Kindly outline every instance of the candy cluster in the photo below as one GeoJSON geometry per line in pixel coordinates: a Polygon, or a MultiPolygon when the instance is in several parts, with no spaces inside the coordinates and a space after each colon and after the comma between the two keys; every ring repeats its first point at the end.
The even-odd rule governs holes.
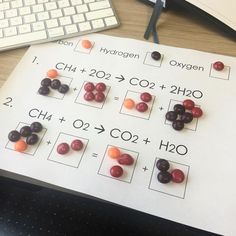
{"type": "Polygon", "coordinates": [[[130,166],[133,165],[134,161],[134,159],[131,155],[126,153],[122,153],[119,148],[115,147],[110,147],[107,152],[107,155],[111,158],[115,160],[119,165],[114,165],[110,168],[110,175],[117,178],[122,176],[124,172],[123,168],[120,165],[126,165],[130,166]]]}
{"type": "Polygon", "coordinates": [[[172,181],[172,182],[177,183],[181,183],[184,181],[185,177],[185,176],[182,170],[178,169],[174,169],[170,172],[168,172],[169,168],[170,168],[170,164],[167,160],[163,159],[159,159],[156,163],[156,166],[159,171],[158,175],[157,176],[158,181],[163,184],[166,184],[172,181]]]}
{"type": "Polygon", "coordinates": [[[55,78],[59,75],[58,74],[57,70],[53,69],[50,69],[47,73],[47,78],[44,78],[41,82],[41,86],[38,90],[38,93],[41,95],[48,95],[50,92],[50,88],[59,92],[63,94],[67,93],[69,90],[69,86],[66,84],[62,84],[60,80],[55,78]]]}
{"type": "Polygon", "coordinates": [[[87,101],[95,101],[100,103],[104,101],[105,99],[105,95],[104,93],[106,89],[106,85],[103,83],[102,82],[95,84],[91,82],[87,82],[86,84],[85,82],[84,89],[85,90],[84,99],[87,101]]]}
{"type": "Polygon", "coordinates": [[[57,153],[61,155],[63,155],[67,154],[70,150],[70,148],[75,151],[79,151],[83,149],[83,145],[84,146],[82,141],[78,139],[76,139],[72,141],[70,145],[68,143],[64,142],[57,145],[57,153]]]}
{"type": "Polygon", "coordinates": [[[27,149],[28,145],[33,145],[37,143],[39,139],[37,133],[41,132],[43,128],[41,123],[37,122],[33,122],[30,126],[24,126],[20,128],[20,131],[14,130],[11,131],[8,135],[8,139],[13,142],[15,142],[14,148],[16,151],[23,152],[27,149]]]}
{"type": "Polygon", "coordinates": [[[140,96],[141,102],[139,102],[136,104],[134,100],[130,98],[126,98],[123,103],[123,106],[126,108],[131,110],[131,109],[135,108],[137,111],[142,112],[146,112],[148,109],[149,108],[147,103],[149,103],[152,99],[152,95],[150,93],[144,92],[145,93],[141,93],[140,96]]]}
{"type": "Polygon", "coordinates": [[[168,111],[166,114],[166,120],[171,121],[172,123],[172,127],[176,130],[181,130],[184,128],[184,124],[190,123],[193,119],[193,118],[197,118],[201,117],[203,113],[200,107],[196,107],[194,102],[192,100],[188,99],[186,100],[184,100],[182,104],[175,104],[173,108],[173,111],[168,111]]]}

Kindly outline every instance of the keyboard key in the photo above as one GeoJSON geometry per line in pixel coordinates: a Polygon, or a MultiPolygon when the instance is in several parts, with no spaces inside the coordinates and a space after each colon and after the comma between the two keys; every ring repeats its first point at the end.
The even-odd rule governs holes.
{"type": "Polygon", "coordinates": [[[9,26],[9,23],[7,19],[3,19],[5,20],[0,20],[0,28],[5,28],[9,26]]]}
{"type": "Polygon", "coordinates": [[[28,15],[24,16],[24,22],[27,23],[31,23],[36,21],[35,15],[33,14],[28,15]]]}
{"type": "Polygon", "coordinates": [[[78,24],[80,31],[87,31],[91,29],[91,26],[89,22],[83,22],[85,23],[80,23],[78,24]]]}
{"type": "Polygon", "coordinates": [[[93,28],[95,29],[99,28],[104,27],[104,23],[102,19],[97,19],[99,20],[93,20],[92,23],[93,28]]]}
{"type": "Polygon", "coordinates": [[[17,33],[16,27],[10,27],[3,30],[5,36],[7,37],[16,35],[17,33]]]}
{"type": "Polygon", "coordinates": [[[19,8],[19,14],[22,15],[26,15],[31,13],[30,7],[21,7],[23,8],[19,8]]]}
{"type": "Polygon", "coordinates": [[[0,11],[2,11],[10,9],[10,3],[8,2],[3,2],[5,3],[0,3],[0,11]]]}
{"type": "Polygon", "coordinates": [[[57,9],[57,6],[55,2],[48,2],[50,3],[46,3],[45,6],[46,10],[52,10],[57,9]]]}
{"type": "Polygon", "coordinates": [[[36,22],[32,24],[33,31],[35,31],[44,30],[45,28],[44,22],[42,21],[38,22],[36,22]]]}
{"type": "Polygon", "coordinates": [[[72,23],[71,18],[68,16],[66,17],[59,18],[59,21],[61,26],[68,25],[72,23]]]}
{"type": "Polygon", "coordinates": [[[72,15],[76,14],[75,8],[73,7],[67,7],[69,8],[64,8],[64,14],[65,16],[72,15]]]}
{"type": "Polygon", "coordinates": [[[14,8],[18,8],[23,6],[22,0],[15,0],[17,1],[12,1],[11,3],[11,7],[14,8]]]}
{"type": "Polygon", "coordinates": [[[56,9],[58,10],[53,10],[49,13],[51,13],[51,17],[53,18],[57,18],[63,16],[61,9],[56,9]]]}
{"type": "Polygon", "coordinates": [[[118,23],[115,17],[107,17],[106,19],[105,17],[105,22],[107,26],[117,25],[116,24],[118,23]]]}
{"type": "Polygon", "coordinates": [[[56,27],[58,28],[49,29],[48,32],[49,37],[52,38],[64,35],[64,32],[63,27],[56,27]]]}
{"type": "Polygon", "coordinates": [[[71,34],[79,32],[78,31],[77,26],[75,24],[71,25],[65,26],[65,30],[67,34],[71,34]]]}
{"type": "Polygon", "coordinates": [[[47,12],[39,12],[41,13],[37,13],[37,16],[39,21],[44,20],[48,20],[49,18],[49,13],[47,12]]]}
{"type": "Polygon", "coordinates": [[[71,0],[72,7],[73,6],[82,4],[82,0],[71,0]]]}
{"type": "Polygon", "coordinates": [[[86,4],[84,4],[82,5],[76,6],[77,13],[81,13],[88,12],[88,8],[86,4]]]}
{"type": "Polygon", "coordinates": [[[32,12],[35,13],[41,12],[44,11],[44,7],[43,4],[40,4],[32,6],[32,12]]]}
{"type": "Polygon", "coordinates": [[[85,13],[86,14],[86,18],[89,20],[92,20],[101,18],[111,16],[115,14],[113,13],[112,9],[108,8],[109,9],[105,9],[91,12],[85,13]]]}
{"type": "Polygon", "coordinates": [[[30,24],[23,24],[25,25],[20,25],[18,28],[20,34],[28,33],[32,31],[31,30],[30,24]]]}
{"type": "Polygon", "coordinates": [[[92,10],[98,10],[110,7],[110,4],[108,0],[104,1],[103,1],[91,3],[89,4],[89,8],[92,10]]]}
{"type": "Polygon", "coordinates": [[[36,4],[35,0],[24,0],[24,2],[26,6],[35,5],[36,4]]]}
{"type": "Polygon", "coordinates": [[[2,38],[0,40],[0,45],[3,47],[8,47],[12,45],[22,44],[35,41],[38,40],[42,40],[47,38],[46,32],[44,31],[37,31],[39,32],[34,32],[32,33],[19,35],[10,37],[2,38]]]}
{"type": "Polygon", "coordinates": [[[21,25],[22,23],[22,17],[18,16],[20,17],[15,17],[10,19],[10,25],[13,26],[21,25]]]}
{"type": "Polygon", "coordinates": [[[74,23],[78,23],[86,21],[85,20],[84,15],[82,14],[77,14],[78,15],[74,15],[72,18],[74,23]]]}
{"type": "Polygon", "coordinates": [[[62,1],[58,1],[58,4],[59,8],[62,8],[70,6],[69,1],[67,0],[60,0],[62,1]]]}
{"type": "Polygon", "coordinates": [[[10,9],[12,10],[8,10],[5,12],[6,18],[16,17],[17,15],[17,9],[10,9]]]}
{"type": "Polygon", "coordinates": [[[0,19],[4,19],[4,13],[2,12],[0,12],[0,19]]]}
{"type": "Polygon", "coordinates": [[[60,26],[58,24],[58,23],[57,19],[50,19],[52,20],[48,20],[46,21],[46,25],[48,28],[52,28],[60,26]]]}

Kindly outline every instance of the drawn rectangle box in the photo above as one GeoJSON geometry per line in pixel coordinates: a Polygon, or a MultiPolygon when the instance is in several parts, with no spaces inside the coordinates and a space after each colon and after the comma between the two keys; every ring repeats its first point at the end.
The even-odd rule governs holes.
{"type": "MultiPolygon", "coordinates": [[[[102,109],[107,99],[107,96],[109,92],[110,88],[110,86],[106,86],[106,90],[102,93],[106,96],[105,97],[103,102],[97,102],[93,100],[94,101],[86,101],[84,98],[84,94],[87,92],[84,90],[84,86],[87,82],[88,84],[88,81],[84,81],[84,82],[81,88],[80,89],[78,94],[75,100],[75,103],[84,105],[97,108],[100,109],[102,109]]],[[[96,83],[92,83],[95,85],[96,85],[96,83]]],[[[95,92],[94,93],[95,95],[95,92]]]]}
{"type": "Polygon", "coordinates": [[[121,181],[129,183],[131,183],[136,165],[136,164],[138,160],[139,153],[131,150],[126,149],[119,147],[115,146],[121,151],[121,154],[125,153],[131,155],[134,159],[134,163],[131,165],[120,165],[117,161],[116,159],[113,159],[108,156],[108,151],[110,147],[115,147],[111,145],[108,145],[105,152],[100,166],[98,172],[98,174],[104,176],[121,181]],[[122,176],[118,178],[116,178],[110,175],[110,167],[117,165],[118,165],[122,167],[123,171],[124,171],[122,176]]]}
{"type": "MultiPolygon", "coordinates": [[[[150,118],[151,114],[151,113],[155,99],[155,97],[156,96],[152,95],[152,99],[151,101],[147,103],[148,107],[148,110],[145,112],[140,112],[135,109],[136,108],[130,109],[128,109],[123,106],[123,103],[120,109],[120,113],[122,114],[131,116],[148,120],[150,118]]],[[[124,100],[128,98],[134,100],[136,104],[143,101],[140,98],[141,93],[139,92],[132,91],[128,90],[126,93],[124,100]]]]}
{"type": "Polygon", "coordinates": [[[144,60],[143,64],[146,65],[156,67],[161,67],[161,66],[164,56],[165,55],[161,54],[161,58],[158,60],[154,60],[151,56],[152,52],[147,52],[145,57],[144,60]]]}
{"type": "MultiPolygon", "coordinates": [[[[46,128],[43,128],[41,132],[36,133],[38,137],[38,142],[36,144],[32,145],[28,145],[26,150],[23,152],[22,153],[34,156],[44,136],[47,130],[46,128]]],[[[15,142],[8,141],[5,147],[7,149],[13,150],[15,151],[14,147],[15,143],[15,142]]],[[[29,126],[31,125],[23,122],[19,122],[15,130],[20,131],[20,128],[24,126],[29,126]]],[[[22,139],[26,140],[27,139],[23,137],[20,139],[22,139]]]]}
{"type": "MultiPolygon", "coordinates": [[[[198,118],[193,118],[193,120],[189,123],[185,124],[187,123],[184,124],[184,129],[193,130],[191,131],[196,131],[197,129],[198,122],[198,118]]],[[[174,105],[178,104],[182,104],[182,102],[180,101],[175,100],[171,99],[169,103],[168,110],[169,111],[173,111],[174,109],[173,110],[174,105]]],[[[170,125],[172,125],[172,122],[165,119],[165,124],[170,125]]],[[[200,107],[201,106],[195,105],[196,107],[200,107]]]]}
{"type": "Polygon", "coordinates": [[[213,64],[211,64],[210,72],[209,76],[213,78],[225,80],[229,80],[230,76],[230,67],[228,66],[224,66],[224,69],[222,71],[218,71],[213,68],[213,64]]]}
{"type": "Polygon", "coordinates": [[[167,171],[171,172],[174,169],[178,169],[182,170],[185,176],[185,178],[183,182],[181,183],[175,183],[171,181],[170,183],[164,184],[159,182],[157,178],[157,176],[160,171],[157,169],[156,164],[159,159],[162,159],[160,158],[156,158],[153,169],[151,177],[148,188],[151,190],[152,190],[171,196],[183,199],[185,198],[185,196],[187,185],[188,180],[189,172],[190,167],[187,165],[168,160],[168,161],[170,164],[170,169],[167,171]]]}
{"type": "Polygon", "coordinates": [[[56,140],[48,157],[48,160],[71,167],[78,168],[88,144],[88,139],[83,138],[76,136],[64,133],[59,133],[59,134],[56,140]],[[62,143],[67,143],[70,147],[71,142],[76,139],[78,139],[82,141],[83,142],[83,146],[82,150],[77,151],[73,150],[70,148],[69,152],[63,155],[57,153],[57,146],[62,143]]]}
{"type": "Polygon", "coordinates": [[[95,42],[90,41],[92,45],[91,48],[87,49],[83,47],[82,42],[84,40],[79,40],[74,49],[75,53],[76,52],[87,54],[90,54],[91,51],[94,46],[95,42]]]}

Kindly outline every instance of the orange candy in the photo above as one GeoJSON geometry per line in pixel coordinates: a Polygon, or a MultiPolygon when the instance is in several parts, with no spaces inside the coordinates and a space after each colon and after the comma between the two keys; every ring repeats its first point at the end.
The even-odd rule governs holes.
{"type": "Polygon", "coordinates": [[[20,140],[16,142],[14,147],[16,151],[20,152],[24,152],[27,148],[27,144],[24,140],[20,140]]]}
{"type": "Polygon", "coordinates": [[[108,156],[113,159],[118,159],[119,158],[121,154],[120,150],[116,147],[112,147],[108,149],[108,156]]]}
{"type": "Polygon", "coordinates": [[[59,75],[58,74],[57,70],[53,69],[49,69],[51,70],[48,70],[47,75],[49,78],[55,78],[59,75]]]}
{"type": "Polygon", "coordinates": [[[82,40],[82,46],[86,49],[90,49],[92,47],[92,43],[88,40],[82,40]]]}
{"type": "Polygon", "coordinates": [[[128,98],[126,99],[125,99],[123,104],[125,108],[129,109],[133,109],[135,105],[135,103],[132,99],[128,98]]]}

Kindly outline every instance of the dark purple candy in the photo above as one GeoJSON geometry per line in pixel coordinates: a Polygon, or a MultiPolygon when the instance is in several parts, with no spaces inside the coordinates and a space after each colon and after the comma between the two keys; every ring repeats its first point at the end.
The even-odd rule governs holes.
{"type": "Polygon", "coordinates": [[[48,95],[50,92],[50,88],[49,90],[48,86],[42,86],[38,89],[38,93],[41,95],[48,95]]]}
{"type": "Polygon", "coordinates": [[[20,130],[20,135],[23,137],[27,137],[31,135],[32,133],[30,126],[23,126],[20,130]]]}
{"type": "Polygon", "coordinates": [[[53,79],[50,86],[52,89],[60,89],[58,88],[62,85],[61,84],[60,80],[57,79],[53,79]]]}
{"type": "Polygon", "coordinates": [[[47,78],[44,78],[41,82],[42,87],[43,86],[47,86],[47,87],[51,85],[51,79],[47,78]]]}
{"type": "Polygon", "coordinates": [[[26,143],[30,145],[34,145],[35,144],[38,142],[38,138],[39,139],[37,134],[32,134],[26,138],[26,143]]]}
{"type": "Polygon", "coordinates": [[[8,135],[8,139],[13,142],[14,142],[18,141],[21,137],[20,133],[16,130],[12,130],[8,135]]]}

